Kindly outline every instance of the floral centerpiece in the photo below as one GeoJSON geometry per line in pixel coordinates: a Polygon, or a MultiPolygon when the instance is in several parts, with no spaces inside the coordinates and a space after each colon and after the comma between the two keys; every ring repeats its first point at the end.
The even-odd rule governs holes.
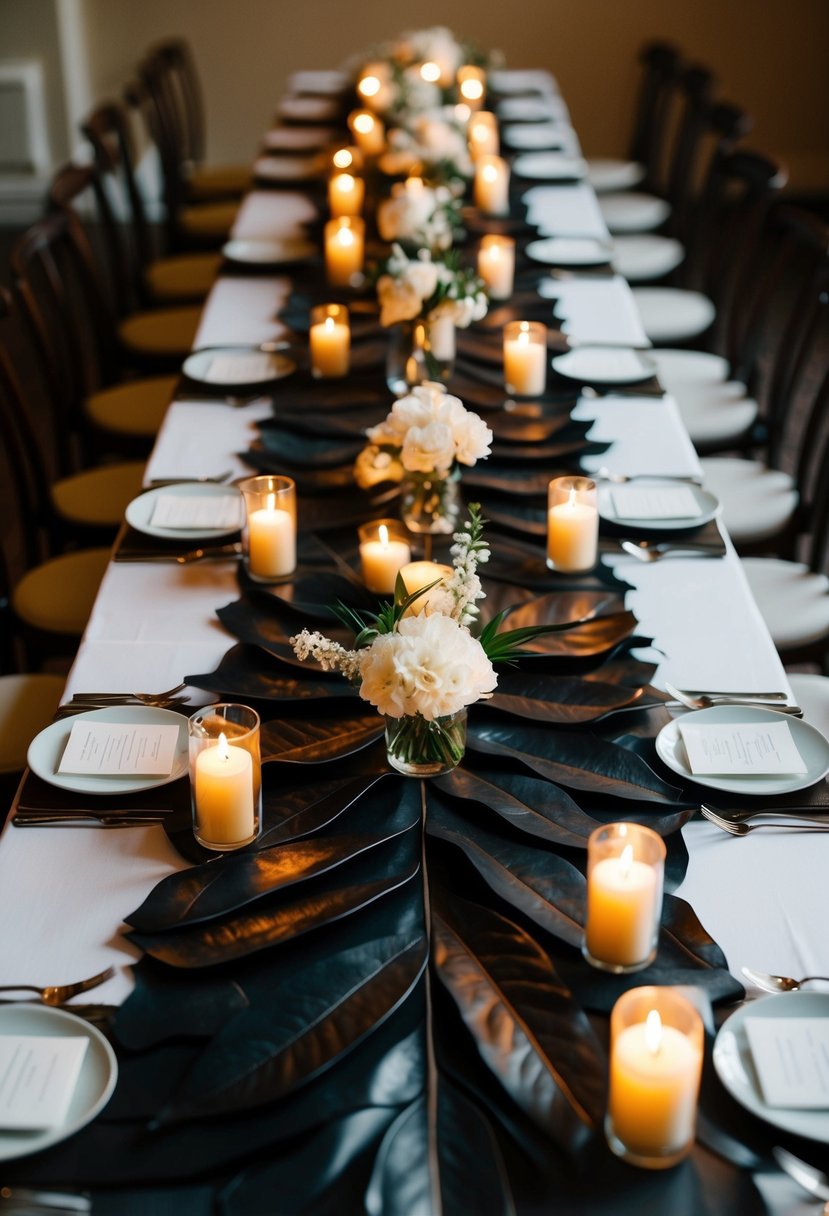
{"type": "Polygon", "coordinates": [[[440,384],[428,382],[416,387],[406,396],[397,400],[384,421],[366,432],[369,443],[358,456],[354,469],[356,482],[364,490],[384,481],[404,482],[402,511],[404,520],[412,531],[422,533],[452,533],[459,510],[457,484],[461,466],[470,467],[489,455],[493,432],[478,415],[464,407],[460,399],[447,393],[440,384]]]}
{"type": "Polygon", "coordinates": [[[562,626],[533,626],[512,630],[501,629],[509,610],[499,613],[475,634],[479,613],[478,601],[485,597],[476,568],[489,559],[489,549],[483,538],[483,521],[478,504],[470,505],[467,525],[454,535],[452,574],[409,595],[399,575],[394,600],[366,618],[341,605],[337,608],[339,618],[356,632],[351,650],[319,633],[303,630],[289,640],[300,660],[315,659],[325,671],[338,671],[358,689],[360,695],[385,717],[387,751],[390,764],[405,775],[429,776],[452,770],[464,756],[466,736],[466,709],[477,701],[491,697],[498,683],[494,663],[522,657],[524,644],[533,637],[562,626]],[[417,600],[428,594],[428,608],[416,615],[410,610],[417,600]]]}
{"type": "Polygon", "coordinates": [[[463,192],[467,180],[473,175],[473,163],[468,147],[465,123],[459,119],[454,106],[428,108],[410,114],[389,130],[387,139],[388,147],[379,162],[382,171],[390,175],[417,173],[431,181],[448,185],[456,192],[463,192]]]}
{"type": "Polygon", "coordinates": [[[380,201],[377,206],[376,219],[379,235],[385,241],[418,250],[424,248],[435,254],[452,247],[455,234],[460,225],[460,205],[457,197],[446,185],[431,186],[416,178],[394,184],[389,198],[380,201]]]}

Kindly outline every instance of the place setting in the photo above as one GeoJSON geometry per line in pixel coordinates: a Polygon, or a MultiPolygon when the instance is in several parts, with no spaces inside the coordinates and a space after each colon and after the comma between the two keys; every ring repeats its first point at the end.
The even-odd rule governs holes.
{"type": "Polygon", "coordinates": [[[173,482],[151,488],[129,503],[125,511],[125,522],[116,541],[112,560],[117,562],[172,561],[184,564],[200,560],[232,558],[240,552],[241,531],[244,521],[243,499],[237,486],[198,481],[184,481],[180,483],[173,482]]]}

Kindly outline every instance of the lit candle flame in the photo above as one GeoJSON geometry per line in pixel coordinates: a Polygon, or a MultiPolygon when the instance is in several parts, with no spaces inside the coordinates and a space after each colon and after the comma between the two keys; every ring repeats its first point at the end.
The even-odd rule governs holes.
{"type": "Polygon", "coordinates": [[[381,87],[381,83],[378,77],[374,75],[367,75],[360,80],[357,87],[359,92],[362,96],[367,98],[376,96],[379,92],[381,87]]]}
{"type": "Polygon", "coordinates": [[[648,1013],[645,1026],[645,1039],[647,1048],[653,1055],[657,1055],[660,1051],[662,1036],[662,1025],[660,1016],[657,1010],[653,1009],[648,1013]]]}
{"type": "Polygon", "coordinates": [[[355,239],[352,231],[348,228],[342,228],[338,234],[338,239],[341,246],[349,246],[353,244],[355,239]]]}
{"type": "Polygon", "coordinates": [[[440,79],[441,71],[437,63],[430,61],[422,63],[420,70],[420,74],[423,80],[432,83],[436,82],[440,79]]]}
{"type": "Polygon", "coordinates": [[[381,524],[378,530],[379,539],[380,543],[384,548],[388,548],[389,538],[387,525],[381,524]]]}
{"type": "Polygon", "coordinates": [[[363,113],[357,115],[354,119],[354,128],[360,133],[366,135],[370,133],[374,126],[374,118],[369,114],[363,113]]]}
{"type": "Polygon", "coordinates": [[[330,315],[325,318],[324,324],[324,328],[326,332],[330,333],[334,330],[336,323],[334,318],[330,315]]]}
{"type": "Polygon", "coordinates": [[[229,747],[225,732],[220,732],[216,746],[217,748],[219,758],[224,761],[229,761],[229,747]]]}
{"type": "MultiPolygon", "coordinates": [[[[622,850],[620,861],[623,877],[628,877],[632,868],[634,850],[632,845],[628,845],[622,850]]],[[[571,497],[568,505],[576,506],[575,494],[575,490],[571,489],[570,493],[571,497]]]]}
{"type": "Polygon", "coordinates": [[[334,165],[338,168],[346,168],[352,164],[353,160],[352,152],[346,147],[335,152],[333,158],[334,165]]]}
{"type": "Polygon", "coordinates": [[[274,512],[276,505],[276,493],[270,493],[267,495],[266,506],[266,510],[270,512],[274,512]]]}
{"type": "Polygon", "coordinates": [[[470,79],[463,81],[460,87],[460,91],[463,97],[470,101],[479,100],[483,95],[484,91],[482,81],[475,79],[470,79]]]}
{"type": "Polygon", "coordinates": [[[483,167],[482,172],[482,179],[488,182],[495,182],[498,176],[498,170],[495,165],[488,164],[483,167]]]}
{"type": "Polygon", "coordinates": [[[343,192],[349,192],[354,190],[355,184],[355,180],[353,176],[346,173],[338,174],[337,180],[338,188],[343,192]]]}

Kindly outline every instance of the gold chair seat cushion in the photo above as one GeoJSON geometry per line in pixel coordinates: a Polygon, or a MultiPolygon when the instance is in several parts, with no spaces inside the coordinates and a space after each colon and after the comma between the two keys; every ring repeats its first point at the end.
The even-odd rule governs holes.
{"type": "Polygon", "coordinates": [[[205,253],[201,254],[189,254],[162,258],[148,266],[144,274],[145,285],[152,298],[162,303],[176,301],[204,300],[214,282],[222,261],[221,254],[205,253]]]}
{"type": "Polygon", "coordinates": [[[50,559],[26,572],[15,586],[12,593],[12,607],[19,620],[29,627],[51,633],[80,637],[84,630],[110,557],[109,548],[93,548],[64,554],[50,559]]]}
{"type": "Polygon", "coordinates": [[[238,204],[234,202],[222,202],[218,203],[206,203],[183,208],[177,215],[177,222],[184,233],[195,238],[220,241],[228,237],[238,210],[238,204]]]}
{"type": "Polygon", "coordinates": [[[197,306],[176,308],[167,308],[137,313],[123,320],[118,327],[119,340],[126,350],[142,357],[179,357],[183,360],[192,349],[201,316],[201,308],[197,306]]]}
{"type": "Polygon", "coordinates": [[[252,187],[252,175],[249,165],[237,164],[199,166],[186,179],[187,194],[194,202],[240,196],[252,187]]]}
{"type": "Polygon", "coordinates": [[[100,390],[85,399],[84,408],[91,424],[100,429],[121,435],[153,438],[157,432],[178,385],[178,375],[141,378],[100,390]]]}
{"type": "Polygon", "coordinates": [[[53,505],[62,518],[76,524],[95,526],[117,526],[122,522],[127,505],[141,492],[144,464],[140,461],[115,463],[94,468],[57,481],[51,488],[53,505]]]}
{"type": "Polygon", "coordinates": [[[50,723],[61,697],[65,682],[63,677],[51,674],[27,673],[0,676],[0,773],[7,774],[22,771],[25,766],[28,747],[32,739],[50,723]]]}

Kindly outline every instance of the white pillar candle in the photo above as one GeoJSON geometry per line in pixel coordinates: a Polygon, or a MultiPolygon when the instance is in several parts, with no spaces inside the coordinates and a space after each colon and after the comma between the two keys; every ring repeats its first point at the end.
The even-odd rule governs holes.
{"type": "Polygon", "coordinates": [[[620,857],[606,857],[593,865],[588,878],[588,909],[586,929],[586,948],[591,956],[608,964],[628,967],[640,964],[648,958],[652,950],[654,931],[661,904],[661,884],[652,865],[633,859],[633,845],[627,845],[620,857]]]}
{"type": "Polygon", "coordinates": [[[326,272],[329,284],[336,286],[350,286],[362,272],[364,259],[364,222],[358,217],[341,217],[330,221],[325,226],[325,250],[326,272]]]}
{"type": "Polygon", "coordinates": [[[384,524],[379,524],[377,539],[362,540],[359,547],[363,580],[368,590],[381,594],[389,594],[394,592],[398,572],[411,561],[411,548],[405,541],[395,538],[390,538],[388,526],[384,524]]]}
{"type": "Polygon", "coordinates": [[[546,375],[548,356],[546,342],[546,328],[542,323],[521,321],[508,324],[504,329],[504,378],[507,391],[522,396],[536,396],[544,392],[546,385],[546,375]]]}
{"type": "Polygon", "coordinates": [[[360,150],[367,156],[378,156],[385,148],[385,131],[383,122],[368,110],[358,110],[351,113],[348,119],[349,127],[360,150]]]}
{"type": "Polygon", "coordinates": [[[248,559],[251,576],[265,579],[282,577],[293,572],[296,566],[296,527],[294,518],[290,512],[274,506],[254,510],[248,517],[248,559]]]}
{"type": "Polygon", "coordinates": [[[194,768],[194,795],[199,837],[204,841],[225,845],[245,842],[253,837],[255,830],[255,813],[253,759],[249,751],[230,745],[222,732],[216,744],[205,748],[196,756],[194,768]]]}
{"type": "Polygon", "coordinates": [[[515,243],[513,238],[495,235],[487,235],[482,238],[478,254],[478,273],[484,283],[491,300],[506,300],[513,294],[515,255],[515,243]]]}
{"type": "Polygon", "coordinates": [[[486,74],[483,69],[475,65],[462,65],[457,72],[457,84],[459,101],[464,103],[474,110],[480,109],[483,103],[486,90],[486,74]]]}
{"type": "Polygon", "coordinates": [[[548,512],[547,562],[551,567],[565,573],[570,573],[589,570],[595,566],[597,558],[598,536],[598,512],[596,507],[588,503],[578,502],[574,488],[567,501],[551,507],[548,512]]]}
{"type": "Polygon", "coordinates": [[[350,328],[347,321],[339,320],[330,315],[310,326],[309,334],[311,365],[312,373],[315,378],[333,378],[345,376],[349,369],[350,345],[350,328]]]}
{"type": "Polygon", "coordinates": [[[475,165],[475,170],[473,194],[475,206],[484,213],[491,215],[506,215],[509,211],[509,165],[501,157],[493,155],[480,156],[475,165]]]}
{"type": "MultiPolygon", "coordinates": [[[[446,565],[428,561],[413,561],[401,568],[400,574],[409,596],[425,587],[437,582],[437,586],[431,589],[437,591],[440,587],[440,583],[452,574],[452,568],[446,565]]],[[[428,591],[417,598],[407,610],[407,614],[419,615],[423,612],[429,613],[429,602],[432,591],[428,591]]]]}
{"type": "Polygon", "coordinates": [[[498,155],[500,150],[499,133],[497,118],[491,111],[481,111],[469,120],[467,132],[469,148],[471,156],[475,160],[484,155],[498,155]]]}
{"type": "Polygon", "coordinates": [[[328,198],[330,215],[334,218],[360,215],[363,206],[365,189],[363,179],[347,172],[334,174],[329,180],[328,187],[328,198]]]}

